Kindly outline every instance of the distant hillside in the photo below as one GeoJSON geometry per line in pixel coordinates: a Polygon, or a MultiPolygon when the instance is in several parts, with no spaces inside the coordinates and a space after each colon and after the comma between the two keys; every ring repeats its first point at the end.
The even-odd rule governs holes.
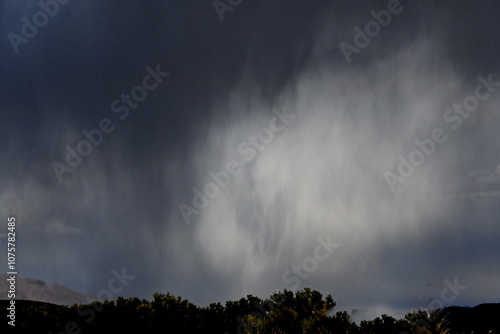
{"type": "Polygon", "coordinates": [[[470,333],[472,332],[476,334],[489,333],[500,333],[500,304],[481,304],[472,308],[464,307],[458,307],[454,306],[445,308],[440,315],[445,320],[444,324],[451,334],[458,333],[470,333]]]}
{"type": "MultiPolygon", "coordinates": [[[[85,304],[89,303],[89,297],[71,289],[57,284],[50,285],[41,280],[16,276],[16,300],[28,300],[44,302],[51,304],[62,305],[85,304]]],[[[7,299],[7,292],[9,289],[9,284],[6,279],[10,276],[6,274],[0,274],[0,299],[7,299]]]]}

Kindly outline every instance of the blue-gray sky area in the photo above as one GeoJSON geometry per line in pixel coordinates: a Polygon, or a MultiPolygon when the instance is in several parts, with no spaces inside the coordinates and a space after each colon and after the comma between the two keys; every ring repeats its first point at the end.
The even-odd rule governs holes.
{"type": "MultiPolygon", "coordinates": [[[[493,1],[272,1],[266,0],[174,1],[0,1],[0,222],[0,232],[7,233],[7,217],[16,216],[18,274],[67,286],[86,294],[94,294],[107,287],[114,269],[135,277],[119,294],[151,299],[154,292],[170,292],[201,305],[252,295],[266,297],[276,290],[309,288],[332,294],[341,309],[359,309],[362,317],[408,311],[420,298],[422,306],[432,300],[447,306],[499,302],[500,208],[500,112],[499,21],[500,3],[493,1]]],[[[0,250],[6,263],[6,248],[0,250]]]]}

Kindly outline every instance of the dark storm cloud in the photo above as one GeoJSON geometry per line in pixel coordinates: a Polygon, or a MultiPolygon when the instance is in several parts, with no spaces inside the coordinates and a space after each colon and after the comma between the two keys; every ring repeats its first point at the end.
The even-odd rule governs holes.
{"type": "Polygon", "coordinates": [[[494,268],[497,236],[499,143],[498,125],[499,88],[455,131],[443,119],[443,112],[475,92],[478,75],[499,81],[497,3],[484,1],[476,3],[400,1],[401,11],[348,62],[338,45],[343,42],[354,45],[356,30],[374,19],[372,13],[387,9],[390,1],[362,2],[244,1],[220,19],[210,1],[153,3],[131,1],[83,3],[72,1],[63,6],[16,54],[6,34],[21,33],[23,15],[30,19],[41,8],[37,2],[1,2],[1,149],[0,213],[18,216],[21,274],[65,285],[92,294],[107,286],[113,268],[137,276],[122,293],[148,298],[156,291],[170,291],[199,303],[238,298],[249,293],[263,295],[291,285],[283,281],[282,274],[314,253],[317,237],[329,235],[342,245],[301,283],[332,294],[338,300],[347,297],[346,308],[372,309],[367,314],[406,309],[408,297],[439,298],[444,280],[456,277],[468,287],[456,304],[471,304],[486,301],[499,272],[494,268]],[[255,148],[255,156],[187,226],[177,206],[182,202],[192,206],[193,188],[201,189],[231,160],[245,158],[238,146],[267,127],[276,110],[298,115],[261,150],[255,148]],[[448,139],[393,193],[388,186],[383,172],[396,169],[399,155],[406,156],[415,149],[414,140],[428,138],[435,127],[445,128],[448,139]],[[81,131],[98,128],[102,118],[110,118],[116,128],[60,183],[51,166],[52,161],[65,162],[67,144],[74,148],[84,137],[81,131]],[[122,121],[111,109],[111,103],[142,83],[148,67],[157,67],[170,74],[122,121]]]}

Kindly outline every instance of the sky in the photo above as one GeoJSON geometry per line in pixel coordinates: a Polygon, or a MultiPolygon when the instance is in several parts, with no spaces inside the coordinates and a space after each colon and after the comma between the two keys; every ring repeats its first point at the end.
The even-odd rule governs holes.
{"type": "Polygon", "coordinates": [[[154,292],[173,293],[204,307],[212,302],[235,300],[250,294],[265,298],[277,290],[310,288],[333,295],[339,310],[358,310],[357,317],[371,319],[383,313],[401,316],[420,303],[422,307],[476,304],[499,301],[500,131],[499,3],[492,1],[282,1],[246,0],[142,2],[129,0],[80,2],[67,0],[23,1],[0,1],[0,234],[2,259],[7,266],[6,238],[8,217],[16,217],[16,262],[18,275],[60,284],[90,295],[110,293],[109,281],[121,272],[123,286],[110,295],[151,299],[154,292]]]}

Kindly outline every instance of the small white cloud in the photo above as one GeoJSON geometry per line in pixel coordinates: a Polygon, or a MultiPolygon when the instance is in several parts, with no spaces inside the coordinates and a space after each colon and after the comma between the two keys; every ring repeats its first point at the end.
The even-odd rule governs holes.
{"type": "Polygon", "coordinates": [[[62,222],[58,220],[52,219],[51,219],[49,223],[43,230],[44,233],[58,234],[63,235],[83,235],[84,233],[79,229],[75,227],[66,225],[62,222]]]}
{"type": "Polygon", "coordinates": [[[500,197],[500,164],[495,170],[491,171],[482,169],[480,170],[469,171],[467,174],[469,187],[470,190],[465,194],[465,197],[476,200],[493,198],[500,197]]]}
{"type": "Polygon", "coordinates": [[[500,190],[494,190],[490,191],[481,191],[471,192],[463,194],[462,195],[461,197],[464,198],[475,200],[483,200],[495,198],[500,198],[500,190]]]}

